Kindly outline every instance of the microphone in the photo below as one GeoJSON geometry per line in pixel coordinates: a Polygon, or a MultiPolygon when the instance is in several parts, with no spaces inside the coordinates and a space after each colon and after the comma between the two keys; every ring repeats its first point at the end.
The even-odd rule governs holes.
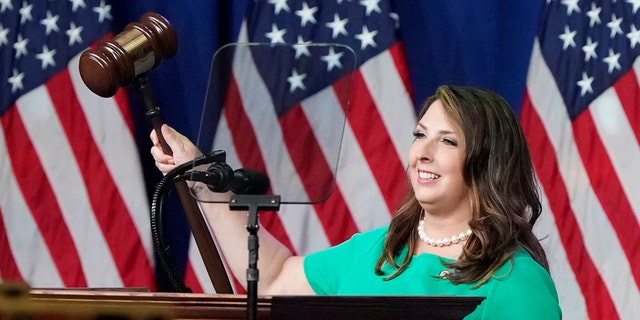
{"type": "Polygon", "coordinates": [[[247,169],[238,169],[234,171],[229,165],[223,162],[215,162],[205,171],[187,171],[184,175],[187,180],[203,182],[213,192],[221,192],[231,191],[237,194],[248,194],[259,195],[266,194],[270,187],[270,181],[267,175],[263,173],[247,169]]]}
{"type": "Polygon", "coordinates": [[[270,181],[267,175],[263,173],[251,170],[241,168],[234,171],[234,177],[231,184],[230,188],[234,193],[239,194],[243,194],[262,195],[267,193],[270,187],[270,181]]]}

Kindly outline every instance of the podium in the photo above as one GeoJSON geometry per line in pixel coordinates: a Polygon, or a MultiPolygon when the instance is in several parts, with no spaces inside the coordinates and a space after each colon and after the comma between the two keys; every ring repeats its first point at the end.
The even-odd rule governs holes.
{"type": "MultiPolygon", "coordinates": [[[[246,319],[246,295],[226,294],[154,293],[142,290],[132,291],[121,289],[117,290],[67,289],[32,289],[25,292],[3,293],[0,297],[0,319],[115,319],[119,320],[134,319],[146,320],[175,319],[246,319]]],[[[257,319],[287,320],[294,319],[369,319],[461,319],[474,310],[484,298],[479,297],[425,296],[263,296],[258,298],[257,309],[257,319]]]]}

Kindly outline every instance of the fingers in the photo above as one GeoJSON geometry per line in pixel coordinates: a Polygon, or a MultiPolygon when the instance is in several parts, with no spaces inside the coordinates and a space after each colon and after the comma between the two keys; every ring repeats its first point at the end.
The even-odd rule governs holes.
{"type": "Polygon", "coordinates": [[[153,129],[150,134],[150,138],[154,145],[151,149],[151,153],[156,162],[156,167],[165,173],[171,170],[177,165],[190,161],[202,155],[202,154],[190,140],[171,127],[165,124],[161,125],[161,134],[174,155],[168,155],[162,150],[157,133],[153,129]]]}
{"type": "Polygon", "coordinates": [[[150,137],[151,140],[154,146],[157,145],[159,145],[159,140],[157,134],[155,130],[151,130],[150,137]]]}
{"type": "MultiPolygon", "coordinates": [[[[160,144],[159,138],[155,130],[151,130],[150,137],[153,144],[150,150],[150,152],[155,161],[155,166],[164,174],[166,174],[174,168],[175,168],[175,162],[173,156],[166,154],[160,144]]],[[[163,131],[163,137],[166,135],[163,131]]]]}
{"type": "Polygon", "coordinates": [[[151,147],[151,153],[155,161],[158,162],[166,164],[175,164],[174,161],[173,156],[166,154],[159,145],[158,145],[151,147]]]}
{"type": "Polygon", "coordinates": [[[174,161],[173,156],[165,154],[162,149],[159,145],[154,145],[151,149],[151,154],[155,161],[155,166],[164,174],[166,174],[174,168],[176,167],[174,161]]]}
{"type": "Polygon", "coordinates": [[[177,131],[173,128],[164,124],[162,127],[162,133],[169,146],[173,152],[175,164],[180,164],[185,162],[190,161],[202,155],[200,151],[188,138],[177,131]]]}

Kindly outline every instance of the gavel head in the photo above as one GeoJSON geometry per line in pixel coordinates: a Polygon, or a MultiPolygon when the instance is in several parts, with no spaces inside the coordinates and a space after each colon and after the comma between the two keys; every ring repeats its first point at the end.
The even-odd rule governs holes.
{"type": "Polygon", "coordinates": [[[163,59],[170,58],[176,54],[178,43],[176,34],[172,27],[166,19],[157,13],[148,12],[141,17],[140,21],[128,24],[123,31],[112,39],[104,42],[95,49],[89,49],[82,53],[79,63],[80,75],[87,87],[93,92],[102,97],[111,97],[116,93],[119,87],[130,85],[139,76],[158,66],[163,59]]]}

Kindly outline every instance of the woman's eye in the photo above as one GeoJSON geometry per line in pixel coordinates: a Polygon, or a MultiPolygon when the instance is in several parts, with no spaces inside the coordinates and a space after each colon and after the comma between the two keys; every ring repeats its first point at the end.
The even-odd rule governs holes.
{"type": "Polygon", "coordinates": [[[413,131],[413,137],[417,139],[426,137],[426,135],[422,132],[415,131],[414,133],[413,131]]]}
{"type": "Polygon", "coordinates": [[[454,140],[446,138],[444,140],[443,138],[443,142],[448,145],[454,146],[458,146],[458,143],[454,140]]]}

